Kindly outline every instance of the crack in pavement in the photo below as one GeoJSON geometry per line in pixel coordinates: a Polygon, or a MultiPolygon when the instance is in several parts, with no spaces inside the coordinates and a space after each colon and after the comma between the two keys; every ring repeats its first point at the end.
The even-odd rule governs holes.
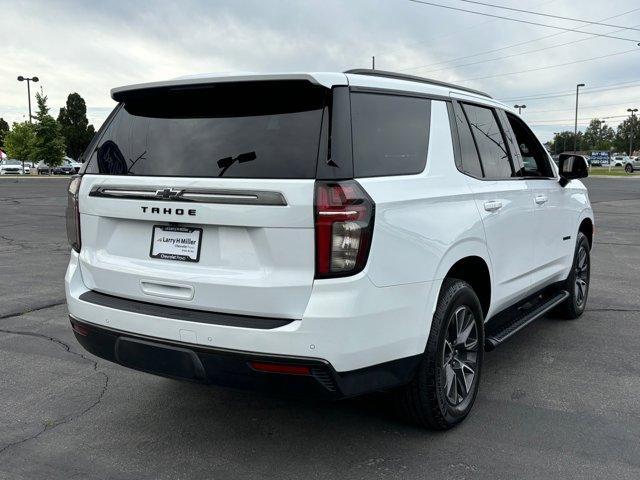
{"type": "Polygon", "coordinates": [[[8,319],[9,318],[21,316],[30,313],[61,305],[66,304],[66,299],[58,299],[54,301],[43,305],[39,305],[34,307],[28,307],[24,310],[16,312],[11,312],[3,314],[0,314],[0,320],[8,319]]]}
{"type": "MultiPolygon", "coordinates": [[[[50,341],[64,348],[66,352],[79,357],[91,363],[94,371],[104,377],[104,383],[96,399],[89,405],[75,416],[63,417],[51,423],[48,422],[44,424],[43,428],[38,431],[34,434],[20,440],[8,443],[0,449],[0,454],[11,448],[25,443],[38,437],[48,431],[52,430],[61,425],[66,424],[81,417],[100,404],[108,388],[109,380],[109,376],[104,372],[98,370],[98,362],[87,357],[81,353],[73,351],[67,343],[55,337],[33,332],[19,331],[4,329],[0,329],[0,333],[12,334],[16,335],[33,337],[50,341]]],[[[48,307],[37,308],[40,310],[48,307]]],[[[28,313],[36,310],[31,310],[25,313],[28,313]]]]}

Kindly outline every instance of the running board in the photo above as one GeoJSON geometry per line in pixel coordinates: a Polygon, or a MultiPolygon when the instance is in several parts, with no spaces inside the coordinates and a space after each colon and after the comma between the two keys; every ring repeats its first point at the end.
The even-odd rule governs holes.
{"type": "Polygon", "coordinates": [[[490,351],[494,349],[500,344],[529,324],[542,316],[561,303],[569,297],[569,293],[565,290],[556,291],[550,294],[540,295],[535,299],[526,303],[521,307],[514,309],[510,309],[498,315],[497,317],[503,317],[503,322],[498,318],[489,322],[486,326],[487,332],[485,339],[485,350],[490,351]]]}

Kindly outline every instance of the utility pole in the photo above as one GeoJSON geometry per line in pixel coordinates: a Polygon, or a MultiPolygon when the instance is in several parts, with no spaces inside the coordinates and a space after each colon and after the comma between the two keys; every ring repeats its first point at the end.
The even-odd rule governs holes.
{"type": "Polygon", "coordinates": [[[372,69],[375,70],[375,56],[372,56],[372,69]]]}
{"type": "Polygon", "coordinates": [[[31,81],[35,82],[39,82],[39,77],[35,76],[31,78],[27,78],[22,76],[18,76],[17,79],[19,82],[25,81],[27,82],[28,98],[29,118],[29,122],[32,123],[31,105],[30,94],[30,83],[31,81]]]}
{"type": "Polygon", "coordinates": [[[630,112],[631,116],[630,127],[630,139],[629,156],[633,156],[633,151],[634,129],[634,113],[638,111],[637,107],[633,109],[630,108],[626,111],[630,112]]]}
{"type": "Polygon", "coordinates": [[[574,149],[573,147],[574,154],[577,150],[577,131],[578,109],[578,102],[579,88],[584,86],[586,85],[582,83],[576,85],[576,95],[575,114],[574,135],[574,149]]]}
{"type": "Polygon", "coordinates": [[[518,114],[521,115],[521,110],[526,108],[526,105],[522,104],[523,105],[513,105],[515,106],[513,107],[518,109],[518,114]]]}
{"type": "Polygon", "coordinates": [[[556,155],[558,154],[557,150],[558,150],[557,140],[558,132],[554,132],[554,155],[556,155]]]}

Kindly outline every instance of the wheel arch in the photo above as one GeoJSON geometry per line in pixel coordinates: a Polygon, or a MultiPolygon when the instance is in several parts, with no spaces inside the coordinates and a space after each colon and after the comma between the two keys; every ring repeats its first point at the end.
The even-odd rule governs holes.
{"type": "MultiPolygon", "coordinates": [[[[438,267],[437,278],[442,280],[446,278],[456,278],[468,282],[472,287],[478,296],[483,310],[483,314],[486,319],[491,305],[492,287],[492,268],[487,249],[484,243],[479,240],[468,240],[458,244],[449,250],[438,267]]],[[[435,297],[434,310],[435,310],[442,286],[442,282],[435,297]]]]}
{"type": "Polygon", "coordinates": [[[594,225],[592,219],[587,217],[582,219],[579,226],[578,231],[583,233],[588,239],[590,248],[594,247],[593,246],[594,229],[594,225]]]}

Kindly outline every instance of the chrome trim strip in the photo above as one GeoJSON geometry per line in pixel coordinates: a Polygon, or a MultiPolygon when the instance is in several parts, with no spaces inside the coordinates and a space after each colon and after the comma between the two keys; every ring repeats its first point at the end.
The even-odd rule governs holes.
{"type": "Polygon", "coordinates": [[[288,206],[283,193],[271,191],[192,188],[169,187],[163,186],[146,186],[142,187],[113,185],[100,185],[92,187],[89,197],[115,198],[122,199],[201,203],[251,205],[276,206],[288,206]]]}

